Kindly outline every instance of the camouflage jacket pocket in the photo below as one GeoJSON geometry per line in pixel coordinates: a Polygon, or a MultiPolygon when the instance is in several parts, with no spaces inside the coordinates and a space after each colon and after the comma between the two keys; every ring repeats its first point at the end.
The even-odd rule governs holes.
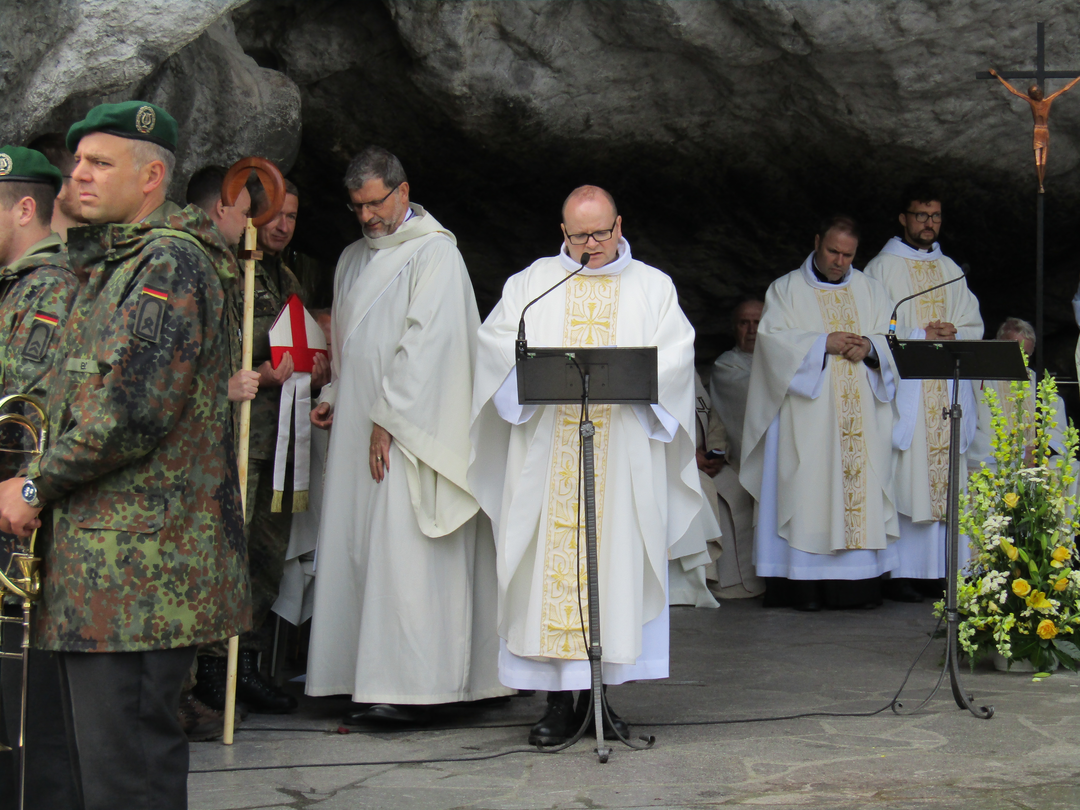
{"type": "Polygon", "coordinates": [[[101,490],[94,487],[87,487],[75,494],[70,501],[69,514],[79,528],[84,529],[148,534],[160,531],[163,526],[165,517],[165,498],[159,494],[101,490]]]}

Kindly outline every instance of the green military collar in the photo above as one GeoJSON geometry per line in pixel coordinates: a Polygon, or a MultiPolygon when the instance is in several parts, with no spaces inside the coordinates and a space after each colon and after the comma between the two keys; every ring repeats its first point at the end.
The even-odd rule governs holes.
{"type": "Polygon", "coordinates": [[[140,221],[143,223],[150,224],[162,223],[169,217],[179,213],[182,209],[173,202],[166,200],[162,205],[152,211],[140,221]]]}
{"type": "Polygon", "coordinates": [[[39,264],[35,260],[43,256],[56,254],[64,249],[64,245],[58,234],[51,232],[48,236],[33,245],[17,260],[11,264],[0,269],[0,278],[10,278],[18,275],[29,266],[39,264]]]}

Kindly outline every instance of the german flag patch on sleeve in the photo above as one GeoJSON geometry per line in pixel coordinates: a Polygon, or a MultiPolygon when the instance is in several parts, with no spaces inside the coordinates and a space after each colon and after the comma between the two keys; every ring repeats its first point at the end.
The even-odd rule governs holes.
{"type": "Polygon", "coordinates": [[[38,311],[34,317],[22,353],[23,358],[35,362],[41,362],[46,358],[54,331],[59,323],[59,318],[49,313],[38,311]]]}
{"type": "Polygon", "coordinates": [[[168,297],[168,293],[150,286],[143,286],[136,313],[133,334],[145,340],[156,343],[160,338],[168,297]]]}

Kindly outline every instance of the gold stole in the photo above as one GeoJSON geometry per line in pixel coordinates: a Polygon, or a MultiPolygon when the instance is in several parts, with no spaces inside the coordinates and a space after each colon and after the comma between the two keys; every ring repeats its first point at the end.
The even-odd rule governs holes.
{"type": "MultiPolygon", "coordinates": [[[[846,549],[861,549],[866,547],[866,497],[867,487],[866,468],[868,464],[859,386],[859,365],[835,355],[830,361],[832,382],[838,417],[842,456],[845,544],[846,549]]],[[[861,334],[857,308],[850,287],[829,290],[815,290],[826,333],[845,332],[861,334]]]]}
{"type": "MultiPolygon", "coordinates": [[[[561,405],[556,407],[553,450],[546,501],[545,520],[540,533],[544,546],[543,590],[541,612],[540,656],[561,659],[587,659],[587,646],[583,632],[587,635],[589,613],[586,568],[584,510],[584,486],[581,487],[581,549],[578,555],[579,424],[581,416],[581,405],[561,405]]],[[[563,346],[607,346],[615,344],[620,279],[619,275],[578,276],[566,285],[563,346]]],[[[612,405],[590,405],[589,416],[595,425],[594,448],[596,527],[598,546],[602,531],[608,443],[612,405]]]]}
{"type": "MultiPolygon", "coordinates": [[[[942,417],[943,410],[949,407],[947,382],[943,380],[922,380],[923,406],[926,429],[928,471],[932,516],[935,521],[944,521],[947,513],[948,463],[950,431],[947,420],[942,417]]],[[[932,321],[945,319],[946,315],[946,293],[943,287],[915,298],[917,323],[923,329],[932,321]]],[[[931,287],[943,281],[940,265],[937,261],[907,260],[913,285],[916,290],[931,287]]]]}

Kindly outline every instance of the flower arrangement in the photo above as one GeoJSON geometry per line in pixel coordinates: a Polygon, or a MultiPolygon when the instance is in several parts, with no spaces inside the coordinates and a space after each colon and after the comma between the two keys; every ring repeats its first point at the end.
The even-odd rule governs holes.
{"type": "MultiPolygon", "coordinates": [[[[1080,650],[1074,642],[1080,638],[1080,563],[1074,538],[1080,526],[1076,519],[1076,497],[1068,493],[1076,478],[1072,464],[1080,437],[1071,423],[1064,432],[1066,453],[1052,457],[1050,447],[1057,389],[1054,380],[1046,374],[1033,398],[1029,381],[1011,383],[1011,394],[1002,407],[993,388],[988,385],[984,396],[992,414],[994,466],[985,463],[970,477],[967,498],[962,510],[960,529],[970,540],[973,555],[965,571],[958,575],[959,643],[973,663],[995,651],[1010,662],[1029,661],[1036,671],[1051,671],[1059,664],[1075,672],[1080,664],[1080,650]]],[[[939,616],[944,612],[943,603],[938,604],[939,616]]]]}

